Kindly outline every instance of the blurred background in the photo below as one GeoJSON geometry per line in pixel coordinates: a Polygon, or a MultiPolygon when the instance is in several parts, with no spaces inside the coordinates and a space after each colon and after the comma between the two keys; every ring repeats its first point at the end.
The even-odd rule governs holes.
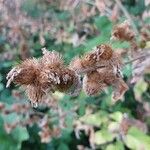
{"type": "MultiPolygon", "coordinates": [[[[136,77],[132,75],[134,70],[132,64],[126,65],[123,70],[124,78],[130,88],[126,93],[123,100],[113,104],[111,98],[112,89],[110,87],[104,92],[94,97],[87,97],[83,91],[78,97],[71,97],[62,93],[56,92],[45,100],[45,104],[39,105],[36,109],[32,107],[23,90],[12,84],[9,88],[5,89],[6,81],[6,76],[11,68],[27,58],[35,57],[37,58],[42,55],[41,48],[45,47],[49,50],[55,50],[63,54],[67,66],[74,56],[80,56],[89,51],[96,45],[104,43],[110,43],[110,39],[113,26],[126,20],[130,22],[133,30],[137,35],[136,37],[140,48],[146,48],[145,54],[150,51],[150,0],[0,0],[0,129],[0,150],[83,150],[91,150],[95,149],[100,150],[150,150],[150,61],[150,57],[143,60],[138,71],[140,75],[134,84],[129,83],[131,79],[136,77]]],[[[130,61],[130,44],[127,42],[120,42],[116,41],[111,44],[114,49],[118,49],[123,55],[123,61],[130,61]]]]}

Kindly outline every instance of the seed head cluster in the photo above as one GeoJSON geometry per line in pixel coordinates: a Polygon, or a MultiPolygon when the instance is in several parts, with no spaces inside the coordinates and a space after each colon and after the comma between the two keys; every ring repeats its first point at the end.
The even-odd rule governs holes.
{"type": "MultiPolygon", "coordinates": [[[[96,95],[107,87],[112,86],[114,91],[113,94],[113,99],[117,100],[121,99],[124,94],[128,89],[127,85],[124,81],[122,77],[121,71],[122,67],[122,62],[121,55],[117,52],[113,50],[109,44],[102,44],[95,47],[89,52],[85,54],[80,58],[76,57],[71,61],[69,66],[65,66],[62,56],[58,52],[54,51],[49,51],[44,48],[42,49],[43,55],[42,57],[38,59],[34,58],[25,60],[19,65],[15,67],[8,73],[7,78],[8,81],[6,86],[8,87],[12,82],[21,86],[23,86],[29,98],[32,102],[40,102],[44,100],[48,93],[52,93],[56,91],[64,92],[74,96],[77,96],[82,89],[88,96],[96,95]],[[80,78],[83,74],[83,81],[81,84],[80,78]]],[[[113,38],[123,41],[133,41],[135,36],[133,32],[130,28],[130,24],[126,21],[116,26],[115,26],[112,32],[112,39],[113,38]]]]}
{"type": "Polygon", "coordinates": [[[8,73],[7,78],[8,82],[7,83],[7,87],[9,86],[12,81],[16,84],[23,86],[29,98],[32,102],[38,102],[43,100],[47,94],[56,91],[64,92],[68,93],[77,94],[76,92],[79,91],[80,85],[81,84],[78,75],[72,70],[64,66],[64,61],[63,63],[62,57],[58,52],[54,51],[48,51],[45,49],[43,49],[43,57],[39,59],[34,59],[36,58],[26,60],[16,67],[15,67],[8,73]]]}
{"type": "Polygon", "coordinates": [[[114,90],[113,99],[116,100],[121,99],[124,94],[128,88],[128,87],[122,78],[121,71],[122,65],[121,58],[120,54],[114,51],[113,50],[110,45],[102,44],[103,45],[99,45],[93,49],[90,53],[85,54],[82,58],[75,58],[71,63],[70,67],[75,71],[78,73],[84,73],[83,78],[83,89],[87,95],[92,96],[92,95],[96,95],[100,92],[104,90],[106,87],[111,86],[115,89],[114,90]]]}

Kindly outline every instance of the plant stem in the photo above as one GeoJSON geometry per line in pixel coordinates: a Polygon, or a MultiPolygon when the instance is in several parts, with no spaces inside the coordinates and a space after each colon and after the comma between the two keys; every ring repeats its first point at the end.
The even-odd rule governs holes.
{"type": "Polygon", "coordinates": [[[139,33],[130,15],[126,9],[122,4],[120,0],[115,0],[115,1],[120,9],[121,9],[124,14],[131,24],[135,33],[138,34],[139,34],[139,33]]]}
{"type": "Polygon", "coordinates": [[[145,58],[150,56],[150,54],[145,54],[147,55],[143,55],[138,57],[126,62],[123,64],[124,66],[131,63],[140,59],[145,58]]]}
{"type": "MultiPolygon", "coordinates": [[[[79,74],[84,74],[88,72],[93,71],[97,69],[99,69],[107,67],[108,66],[102,65],[98,65],[96,66],[90,67],[81,71],[76,72],[79,74]]],[[[148,54],[140,56],[129,61],[123,63],[123,66],[127,65],[142,58],[150,57],[150,56],[149,52],[148,54]]]]}

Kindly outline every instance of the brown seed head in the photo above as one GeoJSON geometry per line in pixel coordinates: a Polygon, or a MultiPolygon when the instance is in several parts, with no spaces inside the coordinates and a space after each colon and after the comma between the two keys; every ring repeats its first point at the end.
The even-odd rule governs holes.
{"type": "Polygon", "coordinates": [[[45,89],[46,88],[41,86],[41,85],[34,86],[36,85],[29,85],[25,87],[24,87],[26,94],[30,100],[33,104],[38,102],[42,102],[46,96],[48,91],[49,90],[45,89]]]}
{"type": "Polygon", "coordinates": [[[101,44],[103,45],[99,45],[95,48],[97,48],[98,56],[99,59],[109,60],[112,56],[113,55],[113,51],[111,47],[110,46],[106,44],[101,44]]]}
{"type": "Polygon", "coordinates": [[[82,60],[78,57],[75,57],[70,63],[69,67],[70,69],[75,71],[76,73],[80,72],[83,68],[81,61],[82,60]]]}
{"type": "Polygon", "coordinates": [[[74,72],[71,70],[67,68],[64,68],[60,70],[59,69],[58,74],[60,82],[59,84],[56,84],[56,89],[59,91],[64,92],[68,90],[70,87],[71,89],[71,86],[75,83],[73,83],[75,76],[74,72]]]}
{"type": "Polygon", "coordinates": [[[112,32],[112,38],[115,39],[123,41],[129,41],[133,40],[135,36],[134,32],[130,29],[130,24],[126,21],[124,21],[124,22],[114,27],[114,28],[112,32]]]}
{"type": "Polygon", "coordinates": [[[45,67],[50,67],[48,68],[54,67],[58,67],[63,66],[64,63],[61,55],[59,55],[61,54],[55,51],[49,51],[45,48],[42,49],[43,55],[40,61],[41,61],[41,64],[45,67]]]}
{"type": "Polygon", "coordinates": [[[98,64],[105,65],[104,63],[108,62],[112,57],[113,56],[113,52],[112,48],[108,45],[104,44],[100,45],[99,45],[92,50],[94,51],[85,54],[82,58],[75,58],[70,64],[70,68],[76,72],[77,73],[92,67],[96,67],[98,64]]]}
{"type": "Polygon", "coordinates": [[[104,76],[103,76],[96,71],[93,71],[93,72],[86,74],[83,79],[83,89],[86,94],[91,96],[93,95],[97,95],[99,91],[100,92],[103,91],[106,86],[107,85],[103,82],[104,76]]]}
{"type": "Polygon", "coordinates": [[[13,68],[7,75],[7,80],[8,80],[7,84],[7,88],[9,86],[11,82],[13,82],[20,85],[28,85],[33,83],[36,82],[37,79],[39,75],[40,71],[40,67],[37,60],[35,59],[30,59],[23,61],[22,64],[18,65],[18,66],[13,68]]]}

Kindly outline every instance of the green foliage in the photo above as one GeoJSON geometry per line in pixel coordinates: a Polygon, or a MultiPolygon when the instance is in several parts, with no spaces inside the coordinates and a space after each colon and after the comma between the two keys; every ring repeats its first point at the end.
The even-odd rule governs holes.
{"type": "Polygon", "coordinates": [[[111,144],[107,146],[106,150],[117,150],[115,149],[120,150],[124,150],[125,149],[123,145],[123,143],[122,143],[118,141],[119,142],[114,143],[116,144],[111,144]]]}
{"type": "Polygon", "coordinates": [[[128,133],[125,140],[126,145],[130,148],[134,150],[134,149],[139,150],[142,148],[146,149],[146,150],[150,149],[150,137],[146,135],[140,131],[136,128],[131,128],[128,132],[128,133]]]}
{"type": "Polygon", "coordinates": [[[145,1],[143,0],[137,0],[137,2],[134,0],[125,0],[124,2],[129,11],[130,12],[134,14],[135,15],[139,15],[143,13],[146,8],[145,5],[145,1]]]}
{"type": "MultiPolygon", "coordinates": [[[[0,126],[1,130],[0,135],[0,140],[1,150],[7,150],[5,149],[12,150],[16,150],[14,149],[18,150],[21,149],[22,142],[25,140],[28,140],[29,136],[27,131],[25,127],[18,127],[13,130],[10,134],[6,134],[5,129],[4,131],[3,122],[5,118],[6,120],[6,116],[3,120],[2,117],[0,117],[0,126]]],[[[15,120],[14,119],[15,116],[12,116],[9,119],[7,118],[9,121],[15,120]]]]}
{"type": "MultiPolygon", "coordinates": [[[[145,101],[150,103],[150,86],[149,88],[150,78],[148,77],[141,80],[134,85],[130,85],[130,90],[126,93],[123,101],[118,101],[114,106],[111,99],[112,89],[110,88],[97,96],[91,97],[86,96],[82,91],[78,97],[72,97],[62,93],[56,92],[55,95],[58,99],[58,105],[64,112],[68,112],[65,118],[65,129],[62,130],[62,136],[53,138],[48,144],[41,143],[39,135],[38,136],[39,129],[36,125],[25,127],[18,126],[9,134],[7,134],[4,128],[4,123],[12,123],[17,120],[22,120],[24,119],[20,114],[14,113],[7,115],[0,114],[0,150],[26,150],[30,149],[37,150],[76,150],[78,145],[82,145],[90,149],[89,136],[83,131],[81,131],[79,140],[75,135],[74,130],[74,124],[76,120],[86,125],[94,128],[94,144],[96,144],[98,150],[123,150],[127,149],[139,150],[143,149],[148,150],[150,149],[150,139],[149,132],[145,133],[132,126],[122,140],[119,136],[121,134],[118,131],[119,126],[124,114],[128,114],[129,117],[136,119],[140,119],[137,112],[139,104],[142,111],[142,109],[145,101]],[[74,113],[69,111],[73,109],[77,106],[78,108],[74,113]],[[117,130],[117,133],[112,131],[117,130]]],[[[129,48],[129,42],[111,42],[110,40],[112,27],[116,24],[111,21],[107,14],[106,16],[100,15],[97,9],[95,14],[92,16],[84,18],[84,14],[80,17],[79,21],[73,18],[75,18],[83,13],[79,11],[81,6],[76,6],[77,8],[64,9],[60,6],[58,1],[48,3],[49,0],[45,1],[39,0],[25,0],[22,5],[21,10],[25,15],[29,16],[32,21],[40,20],[41,24],[40,25],[45,27],[34,32],[28,31],[28,27],[30,22],[24,25],[28,36],[25,40],[27,44],[31,56],[37,57],[41,57],[41,48],[45,47],[50,50],[56,50],[63,54],[66,64],[68,64],[74,56],[80,56],[94,47],[99,44],[105,43],[112,44],[113,49],[120,49],[124,48],[125,50],[129,48]],[[86,37],[81,43],[81,44],[73,46],[72,41],[74,33],[78,35],[78,43],[86,37]],[[46,43],[42,45],[40,39],[39,34],[41,33],[46,43]],[[61,41],[62,31],[66,33],[66,39],[61,41]],[[73,13],[72,9],[76,9],[77,15],[73,13]],[[52,27],[48,30],[44,31],[44,29],[50,27],[52,27]],[[50,23],[47,25],[45,20],[46,20],[50,23]],[[60,31],[58,35],[56,31],[60,31]]],[[[22,93],[22,91],[13,85],[7,89],[5,88],[6,82],[6,75],[10,69],[21,61],[21,53],[20,47],[21,39],[15,44],[10,42],[8,36],[0,34],[0,102],[4,102],[8,108],[17,102],[21,102],[24,101],[24,95],[18,100],[13,94],[13,89],[16,89],[22,93]],[[3,53],[7,53],[13,55],[12,59],[4,59],[3,53]]],[[[146,8],[144,4],[144,0],[124,0],[123,3],[125,8],[133,15],[137,16],[142,14],[146,8]]],[[[132,73],[132,65],[130,63],[124,67],[123,72],[126,81],[130,80],[132,73]]],[[[143,122],[150,128],[150,119],[145,117],[143,122]]],[[[49,110],[44,112],[45,113],[53,115],[56,113],[49,110]]],[[[116,21],[120,22],[125,19],[123,15],[116,21]]],[[[60,118],[56,118],[53,123],[58,124],[60,118]]],[[[150,18],[143,21],[146,23],[150,24],[150,18]]],[[[82,3],[91,9],[92,5],[82,3]]],[[[141,24],[139,19],[137,23],[138,28],[141,24]]],[[[5,29],[8,32],[10,32],[10,27],[5,29]]],[[[125,57],[124,61],[128,61],[129,59],[125,57]]],[[[39,107],[39,111],[43,111],[39,107]]]]}
{"type": "Polygon", "coordinates": [[[104,144],[113,140],[113,137],[111,133],[110,133],[106,130],[100,130],[102,131],[97,131],[95,134],[95,142],[97,145],[104,144]]]}
{"type": "Polygon", "coordinates": [[[146,92],[146,91],[148,87],[148,86],[147,82],[146,82],[141,79],[134,87],[134,92],[136,96],[137,99],[141,99],[143,93],[146,92]]]}

